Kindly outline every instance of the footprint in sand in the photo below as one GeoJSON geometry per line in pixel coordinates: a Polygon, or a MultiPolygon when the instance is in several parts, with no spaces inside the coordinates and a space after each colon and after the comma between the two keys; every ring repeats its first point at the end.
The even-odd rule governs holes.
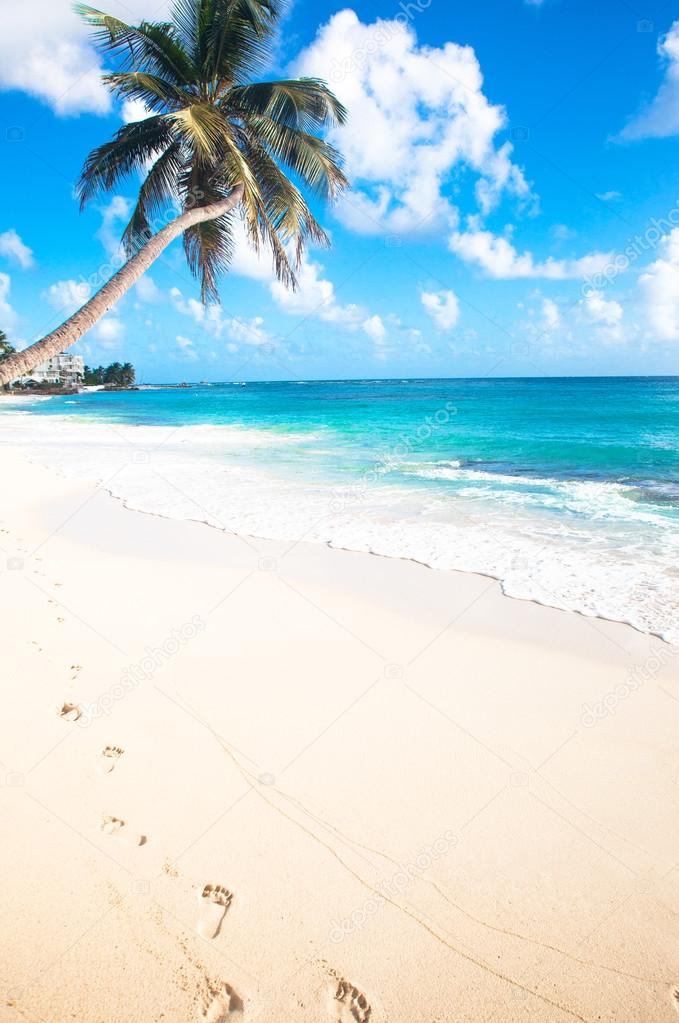
{"type": "Polygon", "coordinates": [[[77,721],[81,716],[81,709],[77,705],[70,703],[64,703],[57,711],[58,715],[68,721],[77,721]]]}
{"type": "Polygon", "coordinates": [[[670,997],[675,1010],[679,1012],[679,985],[674,985],[674,984],[670,986],[670,997]]]}
{"type": "Polygon", "coordinates": [[[336,982],[332,984],[330,993],[332,1023],[368,1023],[372,1010],[365,996],[353,985],[343,978],[338,976],[336,982]]]}
{"type": "Polygon", "coordinates": [[[140,846],[146,843],[146,836],[133,832],[129,829],[124,821],[113,816],[105,815],[101,819],[100,830],[104,833],[116,837],[128,844],[135,846],[140,846]]]}
{"type": "Polygon", "coordinates": [[[243,1006],[242,1001],[229,984],[223,982],[217,986],[209,985],[202,1012],[202,1019],[207,1023],[223,1023],[234,1013],[242,1012],[243,1006]]]}
{"type": "Polygon", "coordinates": [[[220,929],[221,923],[233,897],[232,893],[223,886],[208,884],[204,888],[199,896],[199,902],[202,908],[197,926],[197,931],[200,936],[207,939],[212,939],[217,935],[220,929]]]}
{"type": "Polygon", "coordinates": [[[113,770],[118,759],[123,755],[124,751],[122,748],[114,746],[106,746],[102,751],[98,769],[99,773],[109,773],[113,770]]]}

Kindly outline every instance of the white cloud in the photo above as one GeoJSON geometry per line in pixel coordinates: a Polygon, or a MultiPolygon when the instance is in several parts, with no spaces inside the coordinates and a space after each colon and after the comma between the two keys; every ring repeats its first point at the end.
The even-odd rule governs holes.
{"type": "Polygon", "coordinates": [[[138,297],[142,302],[151,303],[157,303],[161,301],[162,297],[162,293],[148,273],[142,276],[136,283],[135,288],[138,297]]]}
{"type": "Polygon", "coordinates": [[[313,315],[328,322],[343,322],[356,327],[366,315],[366,311],[355,305],[342,305],[338,302],[333,283],[324,276],[324,267],[304,257],[302,264],[296,272],[297,287],[294,291],[286,287],[276,277],[273,270],[271,251],[265,246],[257,253],[248,242],[243,223],[238,220],[234,226],[234,250],[231,265],[231,271],[266,284],[274,301],[284,311],[292,315],[308,316],[313,315]]]}
{"type": "Polygon", "coordinates": [[[520,168],[511,161],[512,147],[507,142],[497,150],[493,139],[506,124],[505,108],[490,103],[483,93],[483,77],[473,48],[448,42],[439,48],[418,45],[414,32],[399,19],[362,23],[354,11],[348,8],[335,14],[295,62],[294,73],[324,77],[349,111],[348,124],[331,132],[330,139],[346,157],[347,170],[355,188],[337,210],[344,223],[362,233],[405,232],[442,217],[454,224],[457,214],[443,193],[446,187],[465,167],[477,177],[476,191],[479,204],[486,211],[496,204],[504,191],[528,202],[532,194],[520,168]]]}
{"type": "Polygon", "coordinates": [[[576,237],[577,232],[565,224],[556,223],[552,226],[551,233],[554,238],[561,241],[568,240],[576,237]]]}
{"type": "MultiPolygon", "coordinates": [[[[359,305],[351,303],[342,304],[338,299],[333,282],[325,276],[324,266],[305,256],[296,272],[297,286],[295,290],[288,288],[277,279],[273,270],[271,252],[268,247],[263,247],[258,254],[250,246],[242,223],[238,220],[234,226],[234,249],[230,271],[267,285],[271,297],[281,310],[289,315],[317,318],[325,322],[341,324],[352,330],[360,329],[366,319],[371,319],[370,311],[359,305]]],[[[226,322],[219,306],[204,306],[194,298],[185,299],[178,288],[172,288],[170,294],[177,311],[191,315],[198,322],[215,333],[215,327],[226,322]]],[[[248,323],[251,338],[258,338],[245,343],[270,343],[272,338],[261,329],[261,319],[256,318],[248,323]]],[[[236,334],[241,329],[235,324],[247,322],[234,317],[231,321],[236,334]]]]}
{"type": "MultiPolygon", "coordinates": [[[[112,106],[110,94],[101,81],[102,62],[92,46],[92,33],[72,9],[70,0],[34,0],[31,4],[13,4],[11,15],[4,18],[0,42],[0,89],[20,89],[47,103],[57,114],[68,115],[89,112],[100,114],[108,113],[112,106]]],[[[166,13],[167,3],[160,8],[154,0],[109,0],[106,6],[107,12],[126,21],[135,21],[143,17],[159,19],[166,13]]]]}
{"type": "Polygon", "coordinates": [[[279,280],[273,280],[269,286],[273,298],[282,310],[293,315],[306,316],[314,315],[324,321],[354,326],[359,325],[365,317],[365,310],[354,304],[342,304],[338,302],[333,283],[323,276],[323,268],[320,264],[305,260],[297,274],[298,286],[294,291],[285,287],[279,280]]]}
{"type": "Polygon", "coordinates": [[[271,251],[268,247],[264,247],[258,252],[253,248],[248,239],[242,219],[236,219],[233,224],[233,252],[230,267],[230,271],[249,278],[271,283],[275,278],[271,251]]]}
{"type": "Polygon", "coordinates": [[[124,335],[125,327],[121,320],[109,314],[100,320],[93,329],[92,333],[101,343],[103,348],[116,348],[124,335]]]}
{"type": "Polygon", "coordinates": [[[438,292],[422,292],[421,297],[421,302],[427,312],[431,317],[438,328],[445,331],[452,329],[457,323],[460,315],[459,304],[456,294],[449,290],[445,290],[438,292]]]}
{"type": "Polygon", "coordinates": [[[125,257],[121,242],[121,238],[123,227],[129,219],[132,210],[132,206],[129,200],[119,195],[114,195],[108,204],[100,208],[102,223],[97,233],[97,237],[101,242],[109,256],[122,262],[125,257]]]}
{"type": "Polygon", "coordinates": [[[185,359],[192,362],[197,361],[199,357],[193,346],[193,341],[184,335],[178,334],[176,337],[176,344],[185,359]]]}
{"type": "Polygon", "coordinates": [[[544,298],[542,304],[542,314],[541,327],[543,331],[548,334],[552,333],[561,327],[561,317],[559,309],[555,301],[548,298],[544,298]]]}
{"type": "Polygon", "coordinates": [[[15,326],[18,318],[16,312],[9,303],[8,299],[11,287],[11,277],[7,274],[0,271],[0,328],[6,332],[15,326]]]}
{"type": "Polygon", "coordinates": [[[679,341],[679,228],[675,228],[662,241],[660,247],[660,258],[650,265],[639,278],[639,287],[642,303],[642,310],[651,337],[661,340],[679,341]]]}
{"type": "Polygon", "coordinates": [[[169,293],[175,309],[182,314],[190,317],[207,332],[218,338],[225,336],[233,341],[253,346],[272,344],[272,338],[265,328],[263,319],[260,315],[247,320],[235,316],[225,316],[221,305],[212,304],[205,306],[194,298],[185,299],[178,287],[173,287],[169,293]]]}
{"type": "Polygon", "coordinates": [[[170,297],[175,308],[181,313],[185,315],[191,315],[197,323],[203,323],[205,316],[205,307],[198,301],[192,298],[186,300],[179,288],[173,286],[170,290],[170,297]]]}
{"type": "Polygon", "coordinates": [[[234,341],[253,346],[260,346],[270,344],[271,340],[270,336],[264,328],[264,319],[260,316],[256,316],[248,321],[237,317],[226,318],[225,327],[229,337],[234,341]]]}
{"type": "Polygon", "coordinates": [[[450,247],[458,256],[467,262],[476,263],[490,276],[497,279],[537,278],[556,279],[566,279],[589,275],[601,271],[613,258],[613,253],[593,253],[580,258],[567,260],[550,257],[542,262],[536,261],[530,252],[519,253],[511,242],[505,237],[493,235],[490,231],[472,230],[465,232],[453,232],[449,241],[450,247]]]}
{"type": "Polygon", "coordinates": [[[136,99],[130,99],[123,102],[121,110],[121,119],[127,123],[140,121],[146,119],[152,115],[153,111],[148,108],[142,100],[136,99]]]}
{"type": "Polygon", "coordinates": [[[77,281],[70,279],[52,284],[44,295],[53,307],[68,317],[80,308],[91,295],[90,285],[85,281],[77,281]]]}
{"type": "Polygon", "coordinates": [[[387,335],[387,330],[380,316],[374,315],[364,320],[361,327],[371,340],[378,346],[382,345],[387,335]]]}
{"type": "Polygon", "coordinates": [[[596,196],[599,200],[609,203],[610,202],[617,202],[622,199],[622,195],[619,191],[615,190],[610,190],[602,193],[597,193],[596,196]]]}
{"type": "Polygon", "coordinates": [[[585,297],[578,303],[577,318],[592,328],[594,337],[603,342],[619,342],[625,339],[622,323],[624,311],[622,305],[616,299],[606,299],[602,290],[593,289],[588,291],[585,297]]]}
{"type": "Polygon", "coordinates": [[[650,137],[659,138],[671,136],[679,133],[679,20],[676,20],[665,37],[660,40],[658,47],[659,54],[666,66],[664,78],[656,95],[647,107],[631,120],[621,133],[619,138],[631,141],[650,137]]]}
{"type": "Polygon", "coordinates": [[[6,256],[17,264],[23,269],[27,269],[34,265],[33,252],[22,240],[15,229],[10,229],[0,234],[0,255],[6,256]]]}
{"type": "Polygon", "coordinates": [[[580,304],[590,322],[596,324],[603,324],[607,326],[617,326],[623,318],[623,308],[617,300],[606,300],[602,291],[590,290],[580,304]]]}

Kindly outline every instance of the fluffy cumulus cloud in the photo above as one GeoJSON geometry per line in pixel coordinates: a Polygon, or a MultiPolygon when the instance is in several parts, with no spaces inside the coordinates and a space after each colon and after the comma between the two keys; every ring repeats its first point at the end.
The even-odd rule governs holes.
{"type": "Polygon", "coordinates": [[[92,333],[100,342],[103,348],[108,349],[113,349],[117,348],[124,335],[125,329],[123,322],[113,315],[107,315],[94,327],[92,333]]]}
{"type": "Polygon", "coordinates": [[[495,145],[496,134],[507,124],[504,108],[490,103],[483,92],[483,76],[473,48],[449,42],[439,48],[419,46],[405,14],[392,20],[378,20],[371,24],[362,23],[354,11],[346,8],[333,16],[294,64],[294,73],[327,78],[334,92],[349,110],[348,124],[331,132],[331,140],[345,156],[348,174],[355,187],[338,211],[346,225],[365,233],[410,231],[442,217],[454,222],[457,214],[445,195],[446,185],[465,168],[472,173],[480,208],[487,213],[506,192],[528,203],[533,197],[521,169],[513,162],[511,144],[495,145]]]}
{"type": "Polygon", "coordinates": [[[354,326],[362,320],[364,313],[359,306],[352,304],[342,304],[338,299],[333,283],[324,274],[323,267],[318,263],[305,259],[297,274],[298,285],[295,290],[288,289],[279,280],[272,280],[270,287],[272,297],[283,311],[300,316],[315,316],[324,321],[354,326]]]}
{"type": "Polygon", "coordinates": [[[343,303],[339,301],[334,284],[327,276],[321,264],[305,256],[296,272],[297,286],[294,290],[287,288],[274,276],[271,253],[267,248],[257,252],[249,245],[242,223],[238,222],[234,229],[234,250],[231,266],[231,271],[267,285],[271,296],[278,307],[287,314],[305,318],[313,317],[324,322],[342,325],[351,330],[363,329],[368,336],[375,340],[370,328],[365,325],[380,319],[361,306],[353,303],[343,303]]]}
{"type": "Polygon", "coordinates": [[[32,250],[26,245],[18,234],[15,229],[10,229],[0,234],[0,256],[4,256],[19,266],[23,269],[27,269],[34,265],[34,259],[32,250]]]}
{"type": "MultiPolygon", "coordinates": [[[[0,88],[23,90],[48,104],[59,115],[70,115],[85,112],[105,114],[112,108],[110,94],[101,81],[102,63],[91,42],[92,34],[74,12],[70,0],[35,0],[30,4],[13,4],[10,16],[5,17],[0,35],[0,88]]],[[[168,3],[160,5],[153,0],[109,0],[106,6],[107,12],[126,21],[134,21],[143,17],[159,19],[166,14],[168,3]]]]}
{"type": "Polygon", "coordinates": [[[194,347],[192,339],[191,339],[184,335],[178,334],[176,337],[176,344],[179,351],[183,358],[188,361],[196,361],[199,357],[194,347]]]}
{"type": "Polygon", "coordinates": [[[91,296],[91,287],[87,282],[70,279],[53,283],[46,291],[45,296],[51,305],[58,311],[67,316],[75,312],[91,296]]]}
{"type": "Polygon", "coordinates": [[[541,312],[541,320],[540,327],[545,333],[550,334],[559,329],[562,323],[560,312],[558,306],[554,300],[549,298],[543,298],[541,312]]]}
{"type": "Polygon", "coordinates": [[[486,230],[474,229],[466,231],[456,231],[452,233],[449,244],[452,250],[463,260],[478,265],[488,276],[498,279],[536,278],[555,279],[565,279],[583,277],[599,272],[612,261],[613,253],[594,253],[575,259],[555,259],[551,257],[544,261],[536,260],[530,252],[519,253],[510,240],[486,230]]]}
{"type": "Polygon", "coordinates": [[[590,322],[610,326],[617,326],[623,318],[623,308],[617,300],[611,299],[605,299],[603,292],[598,290],[590,290],[581,304],[590,322]]]}
{"type": "Polygon", "coordinates": [[[173,287],[169,293],[173,306],[178,312],[191,318],[209,334],[218,339],[225,337],[233,342],[258,347],[272,345],[272,339],[264,326],[263,318],[257,315],[249,320],[225,315],[221,305],[211,304],[205,306],[194,298],[185,298],[179,288],[173,287]]]}
{"type": "Polygon", "coordinates": [[[138,299],[142,302],[149,303],[159,303],[163,297],[162,293],[151,276],[147,272],[136,283],[135,288],[138,299]]]}
{"type": "Polygon", "coordinates": [[[665,66],[664,78],[656,95],[648,106],[629,122],[620,134],[623,140],[634,140],[652,137],[658,138],[671,136],[679,133],[679,20],[676,20],[665,37],[661,39],[658,47],[660,56],[665,66]]]}
{"type": "Polygon", "coordinates": [[[387,330],[380,316],[374,315],[364,320],[362,327],[365,332],[378,347],[383,344],[387,335],[387,330]]]}
{"type": "Polygon", "coordinates": [[[623,307],[616,299],[606,299],[602,291],[593,289],[589,291],[579,305],[581,316],[585,323],[591,325],[595,328],[596,336],[603,341],[619,341],[623,339],[622,321],[623,317],[623,307]]]}
{"type": "Polygon", "coordinates": [[[675,228],[661,242],[659,258],[649,266],[639,278],[639,286],[643,313],[650,337],[667,341],[679,341],[679,228],[675,228]]]}
{"type": "Polygon", "coordinates": [[[458,298],[450,289],[437,292],[422,292],[421,301],[424,308],[439,329],[443,331],[451,330],[458,322],[460,312],[458,298]]]}

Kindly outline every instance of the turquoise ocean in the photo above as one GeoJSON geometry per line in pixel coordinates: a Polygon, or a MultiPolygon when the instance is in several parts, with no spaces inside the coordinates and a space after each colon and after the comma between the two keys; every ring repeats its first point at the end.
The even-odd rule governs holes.
{"type": "Polygon", "coordinates": [[[312,541],[418,561],[437,569],[480,572],[500,579],[507,594],[622,622],[679,643],[679,377],[667,378],[584,378],[307,381],[207,384],[7,403],[0,412],[0,430],[6,441],[26,446],[32,456],[73,475],[95,477],[131,507],[179,518],[197,519],[226,530],[258,537],[312,541]]]}

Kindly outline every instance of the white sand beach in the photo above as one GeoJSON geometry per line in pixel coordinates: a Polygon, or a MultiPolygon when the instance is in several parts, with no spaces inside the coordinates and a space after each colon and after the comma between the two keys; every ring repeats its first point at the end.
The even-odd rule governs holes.
{"type": "Polygon", "coordinates": [[[221,1020],[392,1023],[671,1021],[679,1003],[679,788],[676,716],[679,688],[678,649],[621,625],[506,598],[492,579],[301,543],[262,541],[128,510],[92,482],[72,481],[6,447],[1,452],[0,551],[3,645],[0,793],[5,830],[0,855],[3,884],[0,1019],[33,1023],[221,1020]]]}

